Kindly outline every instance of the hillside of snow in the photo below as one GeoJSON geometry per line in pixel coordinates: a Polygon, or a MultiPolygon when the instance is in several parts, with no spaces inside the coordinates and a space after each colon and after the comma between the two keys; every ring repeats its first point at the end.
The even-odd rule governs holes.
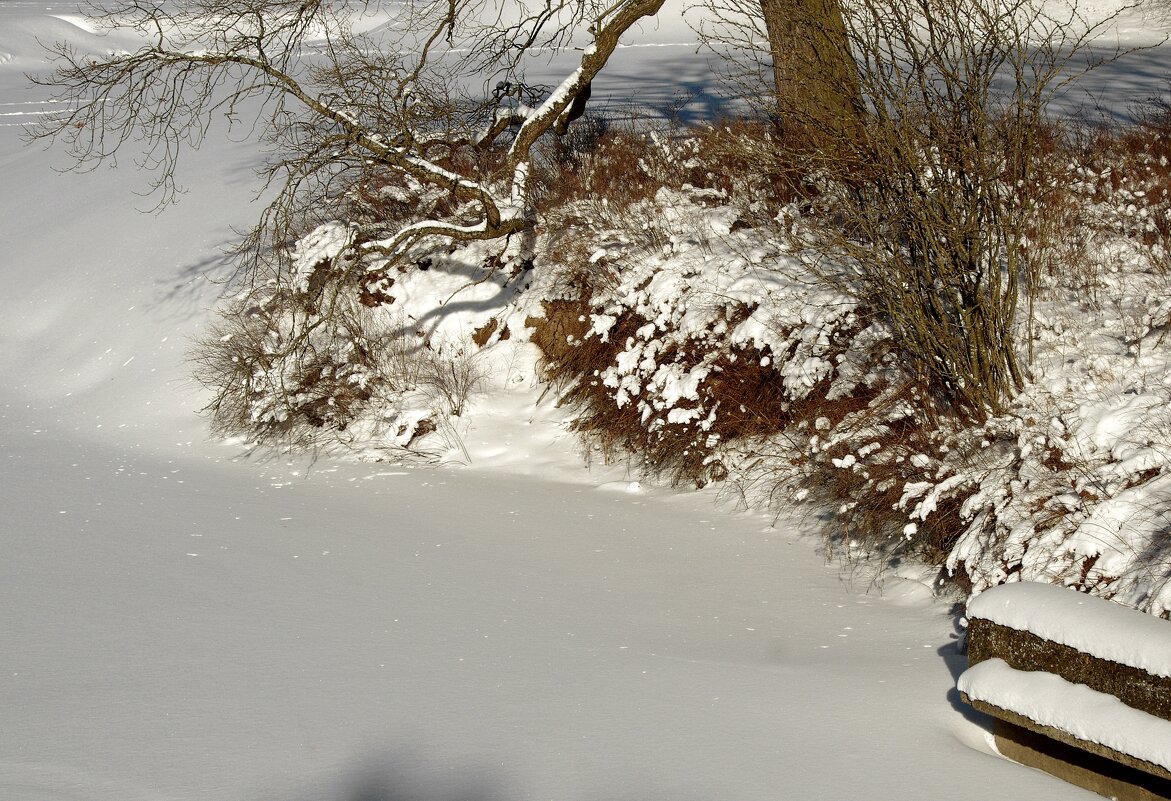
{"type": "MultiPolygon", "coordinates": [[[[816,551],[818,518],[803,513],[767,516],[730,511],[710,492],[680,494],[650,487],[622,466],[588,465],[560,410],[536,380],[526,343],[502,347],[484,369],[498,391],[477,393],[446,438],[445,467],[382,453],[382,462],[248,454],[241,443],[212,441],[202,410],[209,398],[191,379],[190,350],[230,291],[222,247],[255,218],[255,146],[221,134],[190,155],[181,176],[187,192],[178,206],[153,215],[129,153],[118,168],[63,174],[61,154],[21,143],[21,126],[54,109],[23,77],[45,66],[37,41],[70,40],[101,48],[72,5],[0,0],[0,368],[0,495],[6,556],[0,563],[0,710],[0,797],[14,801],[490,801],[640,799],[1078,799],[1095,797],[993,755],[985,721],[960,705],[953,684],[963,665],[950,608],[913,577],[845,575],[816,551]]],[[[625,49],[608,80],[625,90],[635,74],[643,101],[669,103],[679,91],[711,99],[709,70],[696,65],[690,29],[671,23],[625,49]]],[[[1162,84],[1149,53],[1150,75],[1131,78],[1140,93],[1162,84]]]]}

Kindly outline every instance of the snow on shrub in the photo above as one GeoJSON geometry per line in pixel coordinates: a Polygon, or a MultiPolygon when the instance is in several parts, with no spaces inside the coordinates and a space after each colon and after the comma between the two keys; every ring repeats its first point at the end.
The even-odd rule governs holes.
{"type": "Polygon", "coordinates": [[[727,476],[722,454],[724,443],[780,429],[799,402],[836,384],[860,381],[853,336],[862,330],[856,301],[819,283],[801,260],[783,252],[767,230],[738,227],[741,211],[716,190],[688,185],[662,189],[622,211],[626,220],[642,220],[654,227],[654,237],[640,237],[619,229],[582,229],[593,245],[587,264],[545,266],[551,274],[575,277],[556,282],[577,287],[577,293],[550,299],[543,317],[532,322],[548,362],[547,374],[559,381],[579,413],[575,426],[608,449],[622,449],[642,457],[649,468],[701,484],[727,476]]]}
{"type": "Polygon", "coordinates": [[[1171,612],[1171,364],[1165,343],[1171,311],[1167,254],[1171,199],[1170,145],[1165,115],[1151,125],[1114,136],[1100,134],[1070,162],[1064,202],[1076,207],[1070,237],[1081,242],[1080,260],[1052,265],[1042,281],[1033,322],[1033,379],[1004,416],[989,420],[982,428],[955,432],[945,465],[946,479],[929,481],[919,497],[908,495],[899,506],[913,518],[929,517],[932,504],[946,498],[959,503],[962,532],[946,562],[947,569],[971,583],[973,591],[1014,580],[1049,581],[1102,595],[1166,618],[1171,612]]]}
{"type": "MultiPolygon", "coordinates": [[[[200,354],[216,397],[211,407],[218,430],[276,443],[346,442],[355,448],[425,447],[489,380],[477,364],[510,337],[508,358],[533,358],[527,337],[540,349],[545,377],[560,389],[578,431],[614,458],[628,458],[679,483],[728,479],[748,503],[766,506],[808,501],[832,514],[825,536],[832,552],[848,558],[887,562],[909,556],[941,567],[962,588],[977,592],[998,583],[1026,579],[1068,585],[1168,617],[1171,609],[1171,366],[1164,341],[1171,326],[1171,179],[1163,143],[1098,142],[1081,152],[1055,151],[1054,159],[1069,159],[1068,174],[1042,187],[1036,240],[1024,243],[1032,263],[1018,334],[1032,353],[1030,380],[999,415],[977,422],[959,416],[928,386],[919,367],[901,351],[888,323],[825,274],[835,265],[812,261],[791,232],[802,215],[823,214],[811,187],[759,186],[768,175],[744,176],[719,166],[728,153],[753,153],[742,140],[768,131],[709,130],[683,138],[606,133],[548,156],[537,179],[546,182],[546,200],[531,259],[505,264],[507,244],[422,249],[404,266],[346,262],[349,226],[332,222],[309,233],[291,252],[289,273],[239,297],[200,354]],[[1065,250],[1043,250],[1055,230],[1065,250]]],[[[361,206],[373,214],[399,209],[391,187],[366,187],[361,206]]]]}
{"type": "Polygon", "coordinates": [[[285,274],[275,265],[267,282],[244,291],[222,312],[219,326],[199,345],[197,375],[215,394],[209,409],[217,433],[245,438],[264,445],[305,448],[343,445],[364,452],[407,448],[427,450],[429,434],[451,430],[449,418],[462,415],[467,399],[480,388],[482,377],[471,335],[508,304],[516,294],[515,276],[495,269],[493,247],[481,244],[429,254],[423,268],[388,271],[384,260],[353,258],[351,228],[335,221],[319,226],[293,245],[285,274]]]}
{"type": "MultiPolygon", "coordinates": [[[[1049,349],[1038,358],[1038,378],[1018,399],[1012,415],[988,421],[982,431],[964,432],[969,440],[979,438],[981,458],[954,468],[960,485],[947,491],[936,485],[919,502],[905,505],[914,517],[928,513],[924,503],[942,494],[962,492],[964,532],[947,561],[948,569],[965,573],[976,591],[1010,580],[1049,581],[1100,594],[1165,617],[1171,610],[1171,386],[1167,359],[1154,332],[1141,337],[1135,350],[1123,319],[1111,307],[1097,316],[1069,308],[1063,325],[1042,330],[1049,349]]],[[[1114,297],[1125,307],[1127,298],[1114,297]]]]}

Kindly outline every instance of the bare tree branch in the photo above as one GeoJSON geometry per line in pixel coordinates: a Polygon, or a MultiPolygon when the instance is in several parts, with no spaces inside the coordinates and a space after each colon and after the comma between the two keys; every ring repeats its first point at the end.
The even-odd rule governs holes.
{"type": "Polygon", "coordinates": [[[262,171],[275,196],[249,241],[254,247],[278,250],[302,230],[315,213],[328,213],[333,187],[389,175],[446,193],[455,201],[448,218],[411,221],[386,237],[386,220],[371,224],[378,241],[359,235],[364,252],[398,257],[421,239],[439,236],[457,240],[500,238],[526,225],[527,190],[524,181],[533,143],[557,124],[614,51],[624,31],[661,8],[663,0],[519,3],[509,20],[485,0],[449,0],[407,3],[404,13],[410,28],[399,41],[357,33],[354,23],[361,13],[313,0],[193,0],[175,10],[128,0],[91,9],[91,17],[107,28],[136,32],[143,42],[137,50],[94,57],[60,43],[52,48],[57,70],[36,81],[52,88],[68,112],[44,123],[34,137],[62,142],[79,168],[91,168],[137,146],[142,165],[155,173],[151,186],[162,206],[177,199],[177,167],[186,148],[199,146],[216,118],[250,121],[274,154],[262,171]],[[535,110],[524,106],[502,109],[487,100],[473,100],[455,86],[460,70],[472,65],[514,69],[520,57],[535,47],[562,46],[585,32],[591,39],[579,67],[535,110]],[[455,165],[456,156],[467,148],[487,155],[508,128],[518,129],[505,155],[496,159],[477,157],[484,167],[472,172],[455,165]],[[456,44],[475,43],[475,58],[451,57],[456,44]]]}

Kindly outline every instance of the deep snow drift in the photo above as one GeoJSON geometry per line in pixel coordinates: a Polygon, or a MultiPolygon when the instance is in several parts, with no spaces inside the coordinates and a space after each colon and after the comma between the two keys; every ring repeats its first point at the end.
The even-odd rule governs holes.
{"type": "MultiPolygon", "coordinates": [[[[20,75],[41,65],[34,38],[86,37],[65,7],[5,1],[0,8],[0,294],[0,486],[6,554],[1,563],[0,797],[14,801],[226,801],[532,799],[1073,799],[1093,796],[988,754],[983,725],[960,707],[952,685],[961,664],[946,604],[928,600],[921,584],[892,579],[881,597],[864,577],[845,582],[800,533],[817,521],[776,521],[717,510],[710,494],[678,495],[645,490],[615,469],[585,471],[553,408],[530,406],[541,390],[525,375],[526,413],[517,402],[462,434],[474,469],[245,459],[231,446],[208,442],[184,356],[221,292],[218,248],[253,217],[249,146],[213,138],[183,172],[190,195],[160,217],[139,214],[141,179],[129,165],[82,176],[53,172],[58,156],[20,145],[18,124],[50,109],[20,75]]],[[[692,49],[662,47],[630,64],[664,75],[692,49]]]]}

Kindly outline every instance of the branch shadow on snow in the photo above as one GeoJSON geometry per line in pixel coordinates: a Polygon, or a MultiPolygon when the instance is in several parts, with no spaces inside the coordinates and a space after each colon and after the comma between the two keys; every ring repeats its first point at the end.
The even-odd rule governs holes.
{"type": "MultiPolygon", "coordinates": [[[[1133,124],[1140,115],[1143,105],[1155,98],[1167,96],[1169,83],[1167,65],[1171,50],[1171,45],[1166,44],[1123,54],[1113,61],[1101,65],[1088,73],[1054,99],[1052,110],[1069,117],[1107,125],[1118,124],[1133,124]]],[[[1088,54],[1090,58],[1104,54],[1090,47],[1088,54]]]]}
{"type": "MultiPolygon", "coordinates": [[[[685,56],[654,58],[654,71],[648,71],[645,59],[647,48],[628,48],[617,52],[607,70],[599,79],[590,110],[613,119],[654,119],[675,121],[685,125],[719,121],[747,110],[723,74],[737,69],[714,54],[689,52],[685,56]]],[[[1054,99],[1051,111],[1061,116],[1104,124],[1134,123],[1143,104],[1153,98],[1167,96],[1170,88],[1167,66],[1171,43],[1124,52],[1114,60],[1101,64],[1074,82],[1054,99]]],[[[1103,48],[1088,48],[1083,59],[1109,58],[1111,53],[1103,48]]]]}
{"type": "MultiPolygon", "coordinates": [[[[687,56],[654,60],[656,74],[670,79],[649,80],[645,65],[640,65],[637,56],[613,60],[604,79],[624,91],[611,95],[604,91],[591,104],[591,111],[604,117],[620,121],[629,118],[633,123],[648,119],[670,121],[686,125],[717,121],[744,111],[743,104],[722,88],[723,80],[718,73],[717,56],[702,57],[689,52],[687,56]]],[[[641,51],[632,48],[622,54],[635,54],[641,51]]]]}
{"type": "MultiPolygon", "coordinates": [[[[435,290],[434,297],[443,299],[436,303],[428,304],[425,311],[417,316],[411,316],[393,333],[408,339],[414,334],[421,334],[420,347],[451,318],[477,319],[507,310],[518,292],[518,284],[523,284],[528,279],[523,275],[512,277],[486,269],[482,265],[465,263],[453,259],[433,258],[425,270],[430,273],[458,277],[463,282],[454,290],[435,290]],[[460,298],[463,293],[487,285],[496,289],[490,296],[460,298]]],[[[473,332],[467,330],[468,337],[473,332]]]]}
{"type": "Polygon", "coordinates": [[[201,257],[181,265],[176,270],[155,279],[152,301],[156,309],[160,310],[164,319],[179,321],[191,320],[205,315],[208,309],[218,304],[232,293],[235,287],[236,266],[230,251],[230,241],[226,239],[220,245],[201,257]]]}

